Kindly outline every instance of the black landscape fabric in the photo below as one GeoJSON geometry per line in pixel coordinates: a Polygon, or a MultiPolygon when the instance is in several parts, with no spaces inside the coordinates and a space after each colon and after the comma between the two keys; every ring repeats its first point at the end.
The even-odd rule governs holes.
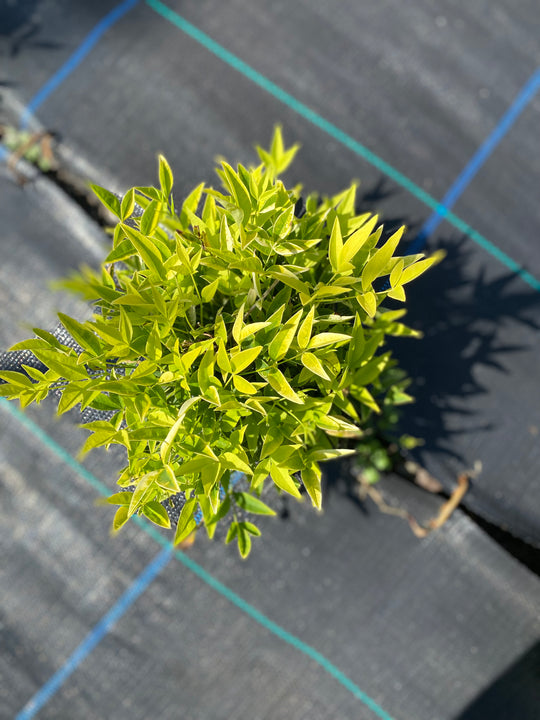
{"type": "MultiPolygon", "coordinates": [[[[62,143],[64,161],[89,178],[116,191],[156,182],[156,153],[165,153],[175,174],[178,199],[202,180],[212,182],[215,155],[246,163],[255,161],[253,143],[267,143],[274,125],[281,122],[286,140],[303,146],[286,180],[329,194],[360,178],[362,207],[379,212],[390,228],[405,222],[411,242],[432,212],[422,193],[441,200],[540,65],[537,2],[530,0],[457,7],[453,2],[303,3],[272,2],[84,2],[36,1],[0,4],[0,124],[18,124],[26,103],[40,99],[31,127],[54,131],[62,143]],[[107,29],[79,63],[71,59],[105,17],[107,29]],[[122,14],[112,23],[109,13],[121,6],[122,14]]],[[[462,511],[425,540],[416,539],[405,522],[348,497],[343,468],[331,467],[324,514],[291,503],[288,518],[268,520],[249,560],[241,563],[234,548],[199,539],[187,555],[173,559],[40,708],[39,718],[301,719],[536,720],[540,703],[540,581],[462,511]]],[[[442,222],[428,240],[427,252],[443,246],[447,258],[410,288],[408,321],[424,332],[423,340],[399,340],[394,349],[413,379],[417,402],[403,415],[402,430],[425,439],[415,458],[450,491],[462,470],[482,467],[464,501],[466,509],[532,545],[540,546],[539,286],[516,275],[506,257],[540,279],[538,126],[540,103],[535,92],[466,187],[452,211],[489,242],[483,246],[451,219],[442,222]]],[[[0,403],[1,589],[0,717],[14,718],[56,671],[69,667],[71,654],[161,551],[159,542],[136,524],[109,538],[110,510],[93,507],[101,487],[112,491],[121,458],[115,452],[90,454],[83,468],[73,460],[83,440],[76,414],[56,420],[52,401],[24,413],[0,403]]],[[[50,290],[49,283],[83,263],[97,266],[106,250],[107,235],[50,179],[39,176],[21,188],[7,165],[0,165],[2,350],[31,335],[33,326],[55,329],[57,310],[82,318],[90,312],[84,304],[50,290]]],[[[414,507],[427,518],[436,513],[441,500],[391,477],[380,487],[388,503],[414,507]]]]}

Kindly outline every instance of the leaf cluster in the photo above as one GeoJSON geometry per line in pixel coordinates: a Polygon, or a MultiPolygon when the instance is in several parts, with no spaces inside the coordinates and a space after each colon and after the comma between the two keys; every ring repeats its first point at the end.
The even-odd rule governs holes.
{"type": "MultiPolygon", "coordinates": [[[[84,323],[60,313],[60,321],[81,347],[76,352],[45,331],[13,348],[31,350],[49,369],[43,373],[27,366],[27,375],[3,372],[0,394],[19,398],[22,405],[43,400],[53,389],[60,390],[59,414],[79,405],[111,413],[108,418],[83,425],[90,432],[81,452],[117,444],[126,448],[127,462],[118,479],[121,490],[108,500],[118,507],[114,520],[115,531],[136,513],[169,528],[168,499],[182,492],[186,499],[174,532],[178,544],[202,523],[211,537],[222,519],[232,518],[226,541],[236,540],[243,557],[260,531],[253,523],[239,519],[237,512],[273,513],[259,498],[267,482],[298,499],[305,488],[315,507],[322,508],[320,462],[353,452],[340,446],[345,438],[359,438],[370,417],[381,410],[376,398],[380,381],[395,366],[390,352],[384,350],[385,337],[417,335],[400,321],[405,311],[381,308],[387,297],[403,303],[406,286],[439,258],[396,255],[404,227],[385,240],[377,215],[355,213],[355,184],[332,198],[306,197],[306,212],[299,218],[295,212],[302,188],[287,189],[279,177],[292,160],[298,147],[285,148],[279,127],[268,150],[258,149],[261,164],[252,168],[219,164],[220,191],[200,183],[177,208],[173,199],[173,174],[165,158],[159,157],[159,187],[133,187],[121,198],[96,185],[94,192],[118,219],[112,235],[112,248],[98,272],[86,267],[62,284],[93,304],[93,317],[84,323]],[[236,492],[230,476],[237,471],[249,478],[249,492],[236,492]]],[[[386,393],[393,404],[403,400],[399,382],[386,393]]]]}

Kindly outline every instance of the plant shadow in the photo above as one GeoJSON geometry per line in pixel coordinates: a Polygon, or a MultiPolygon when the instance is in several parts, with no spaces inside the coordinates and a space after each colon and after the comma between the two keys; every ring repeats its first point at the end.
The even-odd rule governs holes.
{"type": "Polygon", "coordinates": [[[537,720],[540,706],[540,643],[536,643],[491,684],[488,688],[465,709],[455,720],[507,720],[511,718],[522,720],[537,720]]]}
{"type": "MultiPolygon", "coordinates": [[[[450,232],[435,242],[431,242],[425,252],[429,256],[435,249],[443,249],[446,255],[443,261],[407,286],[406,324],[424,333],[422,339],[392,338],[388,344],[400,365],[410,376],[412,383],[409,390],[416,402],[402,407],[399,431],[422,439],[423,444],[412,452],[414,459],[423,466],[427,456],[445,456],[464,466],[465,461],[459,450],[458,436],[463,433],[483,434],[494,431],[495,425],[482,419],[478,408],[484,395],[489,392],[482,380],[482,369],[493,368],[503,377],[511,375],[511,359],[514,354],[529,349],[526,342],[507,341],[506,336],[516,337],[515,327],[521,325],[534,332],[540,330],[540,293],[527,286],[514,272],[500,271],[487,255],[485,261],[470,238],[450,232]]],[[[351,477],[346,478],[347,463],[340,469],[329,466],[325,482],[329,491],[346,492],[360,507],[364,513],[369,511],[357,499],[357,482],[351,477]]],[[[358,212],[375,211],[389,196],[388,183],[382,180],[360,197],[358,212]]],[[[406,216],[384,219],[386,234],[403,224],[409,227],[403,245],[413,240],[418,232],[418,223],[411,224],[406,216]]],[[[404,306],[391,301],[385,306],[395,308],[404,306]]]]}
{"type": "MultiPolygon", "coordinates": [[[[49,50],[55,50],[60,48],[63,44],[38,38],[42,28],[42,22],[40,17],[39,8],[43,0],[17,0],[17,2],[9,2],[5,0],[0,0],[0,40],[5,47],[8,56],[13,58],[19,55],[24,49],[31,47],[49,50]]],[[[3,80],[0,85],[13,85],[8,81],[3,80]]]]}

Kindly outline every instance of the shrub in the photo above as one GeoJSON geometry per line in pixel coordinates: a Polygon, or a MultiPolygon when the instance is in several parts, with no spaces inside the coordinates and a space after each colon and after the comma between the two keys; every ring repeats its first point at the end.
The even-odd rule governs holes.
{"type": "Polygon", "coordinates": [[[223,186],[222,192],[198,184],[177,211],[172,195],[173,175],[164,157],[159,160],[160,187],[133,187],[120,199],[101,187],[93,187],[100,200],[120,220],[114,229],[112,248],[98,272],[86,267],[62,284],[93,304],[93,317],[84,323],[60,313],[59,319],[81,348],[69,348],[48,332],[35,330],[37,337],[12,348],[31,350],[48,369],[45,373],[27,366],[27,375],[2,372],[1,395],[19,398],[22,406],[43,400],[53,388],[61,392],[58,414],[79,405],[109,412],[108,418],[83,425],[90,433],[81,451],[118,444],[125,447],[128,460],[117,481],[122,489],[108,500],[118,506],[113,523],[115,531],[137,512],[160,526],[171,527],[167,504],[180,493],[185,500],[175,529],[174,542],[179,543],[196,529],[198,514],[210,537],[225,516],[230,522],[226,542],[236,538],[242,557],[247,555],[259,528],[234,512],[235,507],[250,513],[273,513],[259,498],[266,482],[299,499],[303,487],[317,508],[322,507],[320,462],[354,452],[338,445],[345,438],[359,438],[372,415],[381,412],[376,398],[383,389],[386,407],[407,399],[390,352],[383,349],[387,335],[418,335],[399,322],[405,311],[379,307],[388,298],[405,301],[405,285],[426,270],[438,257],[395,256],[404,227],[381,242],[383,229],[375,215],[355,213],[355,185],[332,198],[307,197],[304,214],[300,213],[300,188],[287,189],[279,177],[295,156],[297,146],[285,150],[279,127],[268,151],[258,148],[261,165],[234,169],[224,161],[217,171],[223,186]],[[237,470],[250,480],[245,492],[236,490],[230,476],[237,470]]]}

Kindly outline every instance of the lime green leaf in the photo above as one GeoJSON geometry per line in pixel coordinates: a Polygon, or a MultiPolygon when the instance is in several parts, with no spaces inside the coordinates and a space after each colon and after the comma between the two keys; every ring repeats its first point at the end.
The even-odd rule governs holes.
{"type": "Polygon", "coordinates": [[[168,197],[172,189],[173,185],[173,174],[171,169],[165,157],[160,154],[159,157],[159,178],[161,187],[163,192],[166,197],[168,197]]]}
{"type": "Polygon", "coordinates": [[[290,231],[291,226],[294,218],[294,205],[292,205],[279,214],[275,221],[273,230],[275,235],[282,239],[286,237],[290,231]]]}
{"type": "Polygon", "coordinates": [[[239,552],[242,558],[245,559],[249,554],[251,550],[251,539],[250,534],[245,527],[245,523],[241,522],[242,523],[238,523],[237,534],[237,540],[239,552]]]}
{"type": "Polygon", "coordinates": [[[139,231],[123,223],[122,229],[144,261],[147,267],[155,271],[160,277],[164,277],[165,270],[163,264],[163,259],[157,247],[152,241],[139,231]]]}
{"type": "Polygon", "coordinates": [[[294,338],[300,320],[304,311],[300,310],[286,322],[283,328],[276,335],[271,342],[268,349],[268,353],[271,358],[277,361],[285,356],[294,338]]]}
{"type": "Polygon", "coordinates": [[[304,352],[301,357],[301,361],[304,366],[313,373],[317,375],[325,380],[330,381],[330,377],[329,377],[317,356],[309,352],[304,352]]]}
{"type": "Polygon", "coordinates": [[[193,516],[197,505],[197,501],[194,497],[188,500],[187,500],[182,509],[178,521],[173,542],[174,545],[177,545],[184,540],[196,529],[197,525],[193,516]]]}
{"type": "Polygon", "coordinates": [[[216,460],[206,455],[199,455],[181,464],[178,469],[176,475],[181,476],[196,474],[200,473],[201,471],[210,466],[218,464],[216,460]]]}
{"type": "Polygon", "coordinates": [[[390,276],[390,284],[393,288],[399,283],[403,270],[404,266],[404,262],[403,258],[400,258],[392,270],[390,276]]]}
{"type": "MultiPolygon", "coordinates": [[[[222,465],[227,469],[237,470],[244,473],[251,475],[253,474],[253,472],[249,465],[241,458],[235,453],[228,451],[222,453],[219,459],[222,465]]],[[[237,448],[237,454],[240,450],[240,448],[237,448]]]]}
{"type": "Polygon", "coordinates": [[[90,186],[92,190],[105,207],[106,207],[115,215],[120,218],[121,214],[120,207],[120,201],[113,193],[100,186],[92,183],[90,186]]]}
{"type": "Polygon", "coordinates": [[[342,234],[339,219],[336,215],[333,226],[329,242],[329,248],[328,255],[331,266],[334,273],[338,273],[340,270],[340,258],[343,247],[342,234]]]}
{"type": "Polygon", "coordinates": [[[348,342],[351,340],[351,336],[343,333],[325,332],[312,337],[307,348],[312,349],[319,348],[343,342],[348,342]]]}
{"type": "Polygon", "coordinates": [[[302,481],[311,499],[313,504],[317,509],[322,510],[321,473],[319,466],[316,463],[312,463],[311,465],[301,470],[301,475],[302,481]]]}
{"type": "Polygon", "coordinates": [[[359,304],[369,317],[374,317],[377,309],[377,301],[376,296],[374,292],[370,290],[370,291],[364,293],[360,293],[355,296],[359,304]]]}
{"type": "Polygon", "coordinates": [[[297,404],[304,404],[304,402],[293,389],[283,374],[279,369],[275,368],[273,370],[269,371],[266,378],[271,387],[280,395],[286,399],[297,404]]]}
{"type": "Polygon", "coordinates": [[[378,216],[375,215],[353,233],[346,241],[343,246],[340,256],[341,263],[344,264],[352,261],[361,248],[362,248],[369,238],[374,228],[378,221],[378,216]]]}
{"type": "Polygon", "coordinates": [[[337,458],[342,457],[353,455],[356,451],[353,449],[317,449],[319,450],[314,450],[308,453],[308,462],[319,462],[337,458]]]}
{"type": "Polygon", "coordinates": [[[157,525],[169,529],[171,526],[170,519],[164,507],[158,501],[151,501],[142,506],[142,514],[152,522],[157,525]]]}
{"type": "Polygon", "coordinates": [[[216,358],[218,366],[222,372],[222,373],[227,374],[232,372],[232,369],[228,354],[227,354],[224,341],[220,338],[218,345],[218,349],[216,354],[216,358]]]}
{"type": "Polygon", "coordinates": [[[293,272],[283,266],[273,266],[267,270],[267,275],[282,282],[284,284],[309,297],[310,290],[309,286],[298,278],[293,272]]]}
{"type": "Polygon", "coordinates": [[[245,303],[243,303],[237,311],[237,315],[235,321],[233,325],[232,332],[233,337],[237,344],[240,345],[241,339],[241,333],[243,326],[244,307],[245,303]]]}
{"type": "Polygon", "coordinates": [[[63,354],[55,350],[39,349],[35,349],[34,353],[39,360],[60,376],[68,380],[88,380],[89,377],[84,366],[77,365],[77,358],[72,355],[63,354]]]}
{"type": "Polygon", "coordinates": [[[202,299],[206,302],[211,302],[218,288],[219,284],[219,278],[216,278],[214,281],[204,287],[201,292],[202,299]]]}
{"type": "Polygon", "coordinates": [[[237,391],[244,394],[253,395],[257,393],[257,388],[250,382],[241,376],[239,375],[233,375],[233,383],[237,391]]]}
{"type": "Polygon", "coordinates": [[[401,285],[397,285],[399,286],[393,288],[388,292],[388,296],[396,300],[404,302],[406,299],[406,295],[404,289],[401,285]]]}
{"type": "Polygon", "coordinates": [[[162,206],[162,202],[153,199],[145,210],[141,218],[141,231],[143,235],[148,236],[152,234],[156,228],[159,222],[162,206]]]}
{"type": "Polygon", "coordinates": [[[263,347],[259,345],[239,352],[231,356],[230,360],[233,374],[240,373],[250,365],[259,355],[263,349],[263,347]]]}
{"type": "Polygon", "coordinates": [[[272,462],[270,466],[270,475],[276,486],[300,500],[301,495],[296,485],[294,480],[288,471],[284,468],[272,462]]]}
{"type": "Polygon", "coordinates": [[[234,493],[234,497],[237,504],[246,511],[251,513],[265,515],[270,515],[275,516],[276,512],[257,497],[245,492],[238,493],[234,493]]]}
{"type": "Polygon", "coordinates": [[[115,514],[113,521],[112,528],[112,532],[114,533],[118,532],[123,525],[127,522],[129,518],[128,511],[128,507],[124,505],[119,507],[115,514]]]}
{"type": "Polygon", "coordinates": [[[120,217],[122,221],[128,219],[132,214],[134,210],[135,206],[135,189],[131,188],[124,196],[121,203],[120,213],[120,217]]]}
{"type": "Polygon", "coordinates": [[[160,456],[163,462],[167,464],[169,457],[172,443],[174,440],[183,423],[187,411],[196,403],[201,400],[201,396],[196,396],[190,398],[183,403],[179,410],[178,418],[172,426],[161,446],[160,451],[160,456]]]}
{"type": "Polygon", "coordinates": [[[257,332],[267,327],[271,324],[268,320],[264,322],[257,322],[245,325],[242,329],[240,333],[240,342],[246,339],[257,332]]]}
{"type": "Polygon", "coordinates": [[[312,306],[308,313],[306,317],[300,326],[297,337],[298,346],[302,349],[305,349],[308,345],[311,338],[311,335],[314,318],[315,310],[315,306],[312,306]]]}
{"type": "Polygon", "coordinates": [[[395,232],[379,250],[377,250],[367,263],[362,273],[362,286],[365,291],[369,290],[373,281],[377,278],[382,276],[386,266],[392,257],[395,250],[403,234],[405,228],[403,225],[399,230],[395,232]]]}
{"type": "Polygon", "coordinates": [[[242,525],[249,534],[256,536],[256,537],[261,536],[261,532],[257,526],[252,523],[248,521],[243,521],[239,524],[242,525]]]}
{"type": "Polygon", "coordinates": [[[429,258],[416,262],[404,269],[400,279],[401,285],[406,284],[425,272],[428,268],[442,260],[444,256],[444,251],[437,251],[429,258]]]}

